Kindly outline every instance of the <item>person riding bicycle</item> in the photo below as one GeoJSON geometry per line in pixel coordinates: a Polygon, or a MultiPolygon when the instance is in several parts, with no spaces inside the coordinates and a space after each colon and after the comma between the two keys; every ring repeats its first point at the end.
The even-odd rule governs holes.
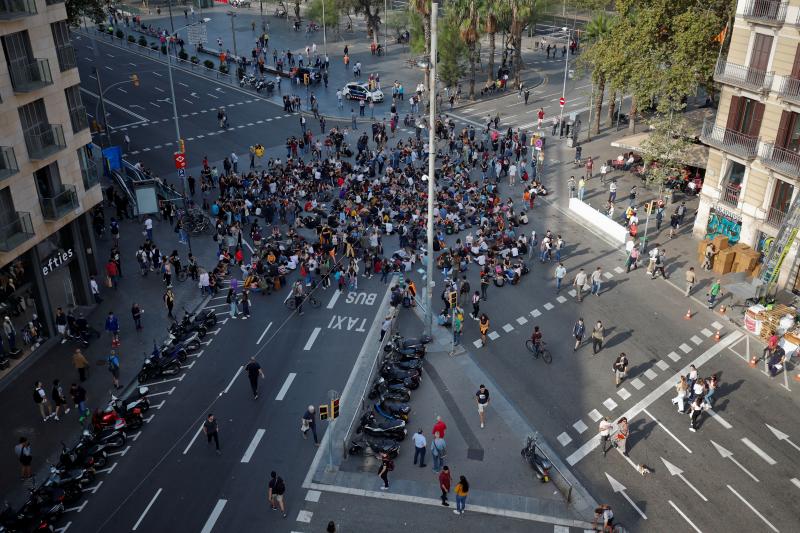
{"type": "Polygon", "coordinates": [[[611,532],[613,529],[613,523],[614,515],[610,506],[606,504],[602,504],[597,508],[595,510],[595,514],[594,525],[597,526],[599,521],[601,523],[603,532],[611,532]]]}
{"type": "Polygon", "coordinates": [[[296,310],[298,311],[298,315],[303,315],[302,305],[304,298],[304,290],[302,282],[298,280],[293,285],[292,290],[292,294],[294,299],[295,305],[296,310]]]}
{"type": "Polygon", "coordinates": [[[177,250],[173,250],[173,251],[169,257],[169,260],[173,267],[173,271],[176,277],[178,276],[182,269],[181,262],[179,255],[177,250]]]}
{"type": "Polygon", "coordinates": [[[541,345],[543,336],[540,330],[539,326],[535,326],[531,336],[531,340],[534,346],[534,348],[537,354],[541,353],[541,345]]]}

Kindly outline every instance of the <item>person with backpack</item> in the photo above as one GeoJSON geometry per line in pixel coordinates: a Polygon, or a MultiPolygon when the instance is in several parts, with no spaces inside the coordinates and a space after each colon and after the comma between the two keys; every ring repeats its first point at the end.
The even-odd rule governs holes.
{"type": "Polygon", "coordinates": [[[285,509],[284,495],[286,488],[284,480],[273,470],[270,475],[271,477],[268,487],[268,501],[270,502],[272,510],[280,509],[283,518],[287,517],[285,509]]]}
{"type": "Polygon", "coordinates": [[[389,458],[388,454],[384,453],[381,453],[381,465],[379,468],[378,477],[383,480],[384,486],[381,487],[381,490],[389,490],[388,473],[394,469],[394,464],[393,460],[389,458]]]}
{"type": "Polygon", "coordinates": [[[109,311],[108,315],[105,322],[105,330],[111,334],[112,338],[112,346],[118,347],[120,343],[119,332],[120,328],[118,318],[114,315],[113,311],[109,311]]]}
{"type": "Polygon", "coordinates": [[[51,390],[51,398],[55,406],[54,417],[58,421],[58,416],[63,406],[65,415],[69,413],[70,409],[67,405],[67,401],[64,395],[63,390],[58,379],[54,379],[53,382],[53,386],[51,390]]]}
{"type": "Polygon", "coordinates": [[[108,357],[107,356],[108,369],[112,376],[112,382],[116,390],[123,387],[119,384],[119,379],[120,361],[114,349],[112,349],[108,357]]]}
{"type": "MultiPolygon", "coordinates": [[[[46,421],[55,416],[53,412],[52,412],[48,398],[41,381],[36,381],[33,392],[33,400],[38,406],[43,421],[46,421]]],[[[54,419],[58,420],[57,415],[54,419]]]]}

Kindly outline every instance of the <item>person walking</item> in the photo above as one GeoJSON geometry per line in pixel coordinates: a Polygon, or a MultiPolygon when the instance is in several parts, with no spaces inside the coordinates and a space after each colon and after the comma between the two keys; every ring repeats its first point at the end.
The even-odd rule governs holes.
{"type": "Polygon", "coordinates": [[[431,454],[433,458],[433,471],[438,473],[444,467],[444,460],[446,457],[446,443],[442,433],[435,431],[433,435],[433,439],[431,445],[431,454]]]}
{"type": "Polygon", "coordinates": [[[592,273],[590,278],[591,280],[591,294],[599,296],[601,288],[602,280],[602,272],[601,267],[598,266],[592,273]]]}
{"type": "Polygon", "coordinates": [[[476,399],[481,428],[485,427],[485,413],[490,401],[489,392],[485,385],[481,384],[478,391],[476,393],[476,399]]]}
{"type": "Polygon", "coordinates": [[[582,317],[578,319],[578,320],[573,327],[573,335],[575,339],[575,343],[573,351],[577,351],[583,341],[585,334],[585,325],[582,317]]]}
{"type": "Polygon", "coordinates": [[[441,491],[441,497],[442,505],[449,507],[448,496],[450,490],[451,482],[451,478],[450,471],[448,466],[443,466],[438,476],[439,487],[441,491]]]}
{"type": "Polygon", "coordinates": [[[582,302],[584,289],[588,284],[588,277],[583,268],[581,268],[575,277],[573,281],[573,285],[575,288],[578,302],[582,302]]]}
{"type": "Polygon", "coordinates": [[[55,407],[54,416],[55,420],[59,420],[59,415],[63,406],[65,415],[69,413],[70,409],[67,405],[67,401],[64,395],[63,390],[58,379],[53,379],[53,386],[51,390],[51,398],[55,407]]]}
{"type": "Polygon", "coordinates": [[[712,284],[707,294],[708,298],[708,309],[713,309],[714,306],[717,299],[721,293],[721,280],[717,278],[712,284]]]}
{"type": "Polygon", "coordinates": [[[111,374],[112,378],[112,383],[115,389],[119,389],[122,388],[119,382],[120,361],[116,352],[113,348],[107,358],[108,369],[111,374]]]}
{"type": "Polygon", "coordinates": [[[234,290],[231,288],[229,288],[226,298],[226,303],[230,306],[229,313],[231,318],[237,318],[238,312],[238,306],[234,290]]]}
{"type": "Polygon", "coordinates": [[[258,398],[258,378],[266,379],[261,366],[252,356],[249,361],[245,366],[245,371],[247,372],[250,385],[254,400],[258,398]]]}
{"type": "Polygon", "coordinates": [[[699,417],[702,412],[704,408],[703,403],[703,395],[697,395],[692,402],[690,408],[690,424],[689,431],[696,432],[698,425],[699,417]]]}
{"type": "Polygon", "coordinates": [[[163,298],[164,303],[168,311],[168,315],[167,316],[175,320],[173,313],[173,311],[175,300],[174,294],[171,288],[167,288],[163,298]]]}
{"type": "Polygon", "coordinates": [[[37,381],[34,386],[33,397],[34,401],[38,406],[43,421],[47,421],[54,416],[48,398],[41,381],[37,381]]]}
{"type": "Polygon", "coordinates": [[[483,301],[487,301],[487,292],[490,282],[488,273],[484,273],[481,277],[480,285],[481,293],[481,297],[483,301]]]}
{"type": "Polygon", "coordinates": [[[84,356],[78,347],[73,354],[72,359],[72,363],[78,372],[79,376],[79,380],[82,382],[86,381],[87,377],[87,371],[89,367],[89,363],[85,356],[84,356]]]}
{"type": "Polygon", "coordinates": [[[589,158],[588,156],[585,166],[585,175],[587,180],[588,180],[592,178],[593,168],[593,159],[591,155],[589,158]]]}
{"type": "Polygon", "coordinates": [[[213,438],[215,445],[217,454],[221,456],[218,433],[219,433],[219,426],[217,421],[215,417],[212,413],[209,413],[202,427],[204,434],[206,435],[208,444],[210,444],[213,438]]]}
{"type": "Polygon", "coordinates": [[[419,428],[417,433],[414,434],[412,439],[414,443],[415,449],[413,464],[416,465],[419,458],[419,465],[421,468],[426,466],[425,462],[425,456],[427,448],[427,440],[424,435],[422,428],[419,428]]]}
{"type": "Polygon", "coordinates": [[[463,310],[459,307],[455,307],[453,311],[452,319],[453,341],[453,345],[459,345],[460,339],[463,329],[463,310]]]}
{"type": "Polygon", "coordinates": [[[615,381],[616,387],[620,387],[619,386],[622,380],[626,378],[627,374],[627,370],[629,363],[626,355],[623,351],[617,357],[613,365],[613,369],[615,374],[615,381]]]}
{"type": "Polygon", "coordinates": [[[138,303],[133,303],[131,310],[131,314],[137,331],[141,331],[143,328],[141,320],[142,318],[143,311],[141,307],[138,303]]]}
{"type": "Polygon", "coordinates": [[[473,306],[472,312],[470,316],[475,320],[478,320],[479,316],[481,295],[479,291],[475,291],[472,296],[471,301],[472,299],[472,308],[473,306]]]}
{"type": "Polygon", "coordinates": [[[391,315],[386,315],[381,324],[379,343],[383,342],[386,334],[391,328],[392,323],[392,319],[391,315]]]}
{"type": "Polygon", "coordinates": [[[607,417],[603,416],[599,423],[599,433],[601,441],[602,452],[604,457],[606,456],[607,452],[610,448],[608,444],[609,438],[613,429],[613,425],[609,422],[607,417]]]}
{"type": "Polygon", "coordinates": [[[119,336],[119,332],[120,328],[118,318],[114,315],[113,311],[109,311],[107,318],[106,318],[104,327],[106,331],[110,333],[112,337],[112,346],[119,346],[120,342],[119,336]]]}
{"type": "Polygon", "coordinates": [[[557,294],[560,292],[563,280],[567,273],[566,269],[562,263],[558,263],[557,267],[555,269],[555,276],[556,282],[557,294]]]}
{"type": "Polygon", "coordinates": [[[469,484],[465,476],[461,475],[459,478],[459,482],[456,486],[454,490],[456,497],[456,508],[453,512],[456,514],[462,515],[465,510],[465,506],[469,491],[469,484]]]}
{"type": "Polygon", "coordinates": [[[593,349],[593,353],[596,354],[602,349],[604,340],[604,327],[601,321],[599,319],[593,328],[592,337],[593,349]]]}
{"type": "Polygon", "coordinates": [[[96,304],[100,304],[103,300],[100,296],[100,291],[99,286],[94,276],[90,276],[90,290],[96,304]]]}
{"type": "Polygon", "coordinates": [[[241,297],[242,313],[242,320],[247,320],[250,316],[250,308],[249,291],[245,289],[242,293],[241,297]]]}
{"type": "Polygon", "coordinates": [[[686,286],[685,295],[686,297],[690,296],[692,290],[696,282],[696,275],[693,267],[689,267],[685,274],[686,286]]]}
{"type": "Polygon", "coordinates": [[[378,473],[378,477],[383,481],[383,485],[380,490],[388,490],[389,486],[388,473],[394,469],[394,464],[393,462],[386,453],[381,453],[381,464],[378,473]]]}
{"type": "Polygon", "coordinates": [[[614,447],[622,450],[622,455],[628,458],[628,436],[630,433],[630,429],[628,426],[628,418],[624,416],[617,421],[617,426],[615,438],[614,447]]]}
{"type": "Polygon", "coordinates": [[[269,484],[268,485],[268,501],[270,502],[272,510],[280,509],[283,518],[287,518],[285,507],[284,496],[286,489],[285,482],[275,471],[271,471],[269,484]]]}
{"type": "Polygon", "coordinates": [[[319,446],[318,438],[316,430],[315,415],[315,407],[310,404],[301,419],[301,430],[304,439],[307,439],[307,434],[309,430],[312,432],[315,446],[319,446]]]}
{"type": "Polygon", "coordinates": [[[26,480],[32,477],[31,465],[32,461],[32,455],[31,442],[24,436],[19,439],[18,444],[14,447],[14,451],[20,463],[20,476],[22,480],[26,480]]]}
{"type": "Polygon", "coordinates": [[[447,425],[442,419],[440,415],[436,415],[436,421],[432,429],[432,434],[439,433],[443,439],[445,437],[445,433],[447,429],[447,425]]]}
{"type": "Polygon", "coordinates": [[[86,392],[84,388],[76,383],[72,383],[69,392],[72,399],[74,407],[79,411],[79,423],[83,423],[84,419],[89,415],[89,410],[86,406],[86,392]]]}
{"type": "Polygon", "coordinates": [[[486,345],[487,334],[490,326],[490,322],[488,316],[484,313],[480,316],[479,327],[481,338],[482,347],[486,345]]]}

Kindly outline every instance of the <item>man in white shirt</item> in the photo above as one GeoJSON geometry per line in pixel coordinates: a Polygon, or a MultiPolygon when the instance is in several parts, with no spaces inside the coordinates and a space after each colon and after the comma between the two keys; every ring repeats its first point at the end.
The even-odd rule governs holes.
{"type": "Polygon", "coordinates": [[[233,151],[230,156],[230,160],[232,164],[233,171],[234,173],[238,173],[238,163],[239,159],[237,154],[233,151]]]}
{"type": "Polygon", "coordinates": [[[422,429],[420,428],[417,433],[415,433],[413,437],[413,441],[415,446],[414,461],[415,466],[419,457],[419,465],[421,468],[426,466],[424,462],[425,458],[427,442],[422,429]]]}
{"type": "Polygon", "coordinates": [[[90,289],[96,303],[98,304],[102,302],[102,299],[99,294],[100,290],[95,278],[93,275],[90,279],[90,289]]]}
{"type": "Polygon", "coordinates": [[[555,275],[557,286],[557,293],[561,292],[560,291],[563,280],[567,273],[566,269],[563,265],[563,263],[559,263],[555,270],[555,275]]]}
{"type": "Polygon", "coordinates": [[[146,232],[147,240],[152,242],[153,240],[153,223],[152,218],[148,215],[145,221],[144,222],[144,227],[146,232]]]}
{"type": "Polygon", "coordinates": [[[509,180],[509,184],[510,186],[514,186],[517,172],[517,167],[515,163],[512,163],[509,167],[508,172],[509,180]]]}

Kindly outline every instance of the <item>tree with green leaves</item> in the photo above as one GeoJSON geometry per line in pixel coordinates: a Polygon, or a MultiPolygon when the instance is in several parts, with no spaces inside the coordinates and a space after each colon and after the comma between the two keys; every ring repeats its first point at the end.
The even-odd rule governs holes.
{"type": "MultiPolygon", "coordinates": [[[[593,45],[610,37],[614,19],[603,12],[598,12],[589,22],[585,28],[584,39],[586,53],[582,54],[579,58],[578,65],[591,67],[594,62],[594,55],[599,48],[594,48],[593,45]]],[[[602,107],[607,76],[604,70],[595,66],[592,72],[592,79],[594,86],[593,92],[596,96],[594,103],[594,113],[593,122],[590,126],[592,134],[598,134],[600,127],[602,107]]],[[[616,98],[612,95],[611,100],[616,98]]]]}
{"type": "Polygon", "coordinates": [[[320,26],[324,24],[328,28],[337,28],[341,17],[341,8],[339,3],[335,0],[312,0],[308,8],[306,14],[309,19],[318,23],[320,26]],[[323,1],[324,3],[324,21],[323,18],[323,1]]]}
{"type": "Polygon", "coordinates": [[[448,9],[445,15],[438,25],[438,42],[439,60],[437,64],[437,76],[447,87],[455,87],[465,73],[464,62],[468,55],[468,49],[461,36],[460,26],[461,21],[457,9],[448,9]]]}
{"type": "Polygon", "coordinates": [[[352,10],[355,14],[364,16],[368,31],[371,35],[373,42],[377,43],[382,23],[381,12],[384,6],[384,0],[339,0],[343,8],[352,10]]]}
{"type": "Polygon", "coordinates": [[[495,2],[491,0],[486,0],[481,3],[480,15],[483,26],[484,33],[488,36],[489,44],[489,54],[488,65],[487,84],[494,82],[496,77],[495,68],[496,37],[498,32],[504,31],[508,20],[507,2],[495,2]]]}
{"type": "Polygon", "coordinates": [[[466,47],[470,69],[469,80],[469,98],[474,100],[475,96],[476,67],[476,63],[479,58],[479,42],[480,38],[479,25],[479,15],[477,7],[478,0],[460,0],[452,5],[458,16],[460,38],[466,47]]]}
{"type": "Polygon", "coordinates": [[[102,23],[105,19],[104,7],[105,3],[101,0],[66,0],[65,5],[68,23],[75,27],[80,26],[83,17],[86,17],[93,22],[97,24],[102,23]]]}
{"type": "Polygon", "coordinates": [[[645,166],[645,179],[648,186],[657,186],[659,190],[659,196],[663,195],[664,186],[671,178],[679,176],[685,164],[687,152],[691,145],[690,138],[693,134],[691,128],[683,115],[671,113],[667,116],[662,116],[651,123],[651,129],[647,138],[641,143],[641,150],[645,166]]]}
{"type": "MultiPolygon", "coordinates": [[[[431,0],[410,0],[409,5],[412,15],[412,22],[422,26],[424,41],[424,53],[426,57],[430,58],[431,34],[430,18],[431,10],[431,0]]],[[[412,50],[418,51],[419,47],[418,32],[414,31],[412,34],[412,50]]],[[[429,87],[430,77],[430,68],[425,68],[425,87],[429,87]]]]}

